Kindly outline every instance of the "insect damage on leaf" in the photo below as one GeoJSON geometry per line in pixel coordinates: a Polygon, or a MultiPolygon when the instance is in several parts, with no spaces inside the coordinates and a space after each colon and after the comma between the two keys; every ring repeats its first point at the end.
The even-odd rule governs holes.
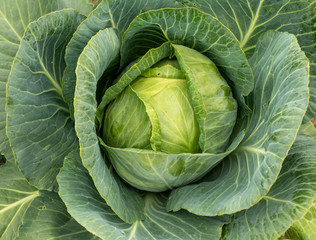
{"type": "Polygon", "coordinates": [[[5,158],[1,153],[0,158],[0,166],[4,165],[6,163],[6,159],[5,158]]]}

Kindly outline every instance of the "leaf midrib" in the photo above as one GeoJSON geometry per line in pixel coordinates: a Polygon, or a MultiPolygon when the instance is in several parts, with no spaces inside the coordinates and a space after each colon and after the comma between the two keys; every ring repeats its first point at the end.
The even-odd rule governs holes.
{"type": "Polygon", "coordinates": [[[251,35],[256,28],[256,24],[258,20],[259,15],[262,5],[264,1],[265,0],[260,0],[260,2],[254,17],[253,18],[248,29],[248,30],[245,35],[243,39],[241,40],[240,45],[242,49],[243,49],[246,44],[248,41],[251,35]]]}
{"type": "Polygon", "coordinates": [[[52,84],[56,89],[56,91],[62,98],[63,96],[63,94],[62,89],[60,85],[58,83],[52,76],[48,71],[43,62],[41,58],[38,53],[38,56],[39,62],[44,72],[44,73],[48,79],[49,79],[52,84]]]}
{"type": "Polygon", "coordinates": [[[31,195],[27,197],[23,198],[18,201],[13,203],[14,204],[11,204],[7,207],[0,210],[0,215],[5,212],[19,205],[25,204],[26,202],[30,201],[35,198],[39,196],[39,192],[37,192],[39,191],[35,192],[31,195]]]}
{"type": "Polygon", "coordinates": [[[132,240],[136,234],[136,229],[137,231],[139,221],[136,221],[132,226],[132,230],[129,236],[128,240],[132,240]]]}

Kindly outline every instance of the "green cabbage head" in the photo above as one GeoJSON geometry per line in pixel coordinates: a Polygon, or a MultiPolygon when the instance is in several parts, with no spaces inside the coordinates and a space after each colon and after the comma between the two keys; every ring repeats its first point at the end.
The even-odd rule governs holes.
{"type": "MultiPolygon", "coordinates": [[[[115,98],[108,106],[105,113],[102,137],[105,143],[113,148],[127,148],[141,149],[161,153],[171,154],[192,153],[220,153],[226,150],[237,116],[237,103],[226,80],[222,77],[215,64],[205,56],[197,51],[181,45],[172,45],[173,50],[176,57],[164,59],[144,71],[115,98]]],[[[129,168],[122,169],[125,161],[142,166],[148,166],[148,159],[135,155],[133,159],[119,158],[109,155],[120,176],[132,185],[143,190],[159,191],[175,187],[188,182],[186,175],[191,175],[190,169],[184,169],[180,158],[174,161],[169,169],[163,169],[168,159],[164,154],[155,164],[163,167],[156,174],[148,173],[145,168],[139,176],[131,171],[127,172],[129,168]],[[175,183],[168,175],[183,176],[183,181],[175,183]],[[165,185],[160,183],[162,176],[165,181],[165,185]],[[151,182],[145,185],[139,182],[151,182]]],[[[206,172],[202,171],[193,179],[189,177],[189,181],[193,181],[201,177],[206,172]]]]}

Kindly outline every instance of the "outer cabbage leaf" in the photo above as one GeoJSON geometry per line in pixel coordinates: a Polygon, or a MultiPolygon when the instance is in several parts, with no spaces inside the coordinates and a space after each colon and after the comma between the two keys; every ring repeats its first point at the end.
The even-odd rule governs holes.
{"type": "MultiPolygon", "coordinates": [[[[65,57],[67,66],[63,80],[63,91],[66,99],[72,111],[72,108],[74,93],[76,79],[75,70],[79,56],[90,39],[99,31],[107,28],[111,28],[115,29],[120,39],[132,20],[139,14],[148,10],[157,9],[168,7],[180,7],[181,5],[172,0],[149,1],[147,0],[130,0],[126,1],[112,0],[102,0],[93,12],[89,16],[79,27],[74,35],[67,48],[65,57]]],[[[110,69],[106,70],[110,72],[110,69]]]]}
{"type": "Polygon", "coordinates": [[[38,190],[29,184],[14,163],[10,161],[0,167],[0,174],[1,178],[0,185],[0,236],[1,240],[23,239],[47,239],[51,237],[66,239],[88,239],[97,239],[89,233],[72,218],[66,211],[65,206],[56,193],[52,193],[38,190]]]}
{"type": "Polygon", "coordinates": [[[186,46],[194,49],[202,53],[214,62],[223,76],[224,76],[234,91],[234,95],[237,101],[242,116],[246,115],[250,111],[244,102],[244,96],[246,96],[253,90],[253,77],[251,69],[245,56],[235,36],[224,26],[214,18],[193,8],[185,8],[183,9],[165,9],[146,12],[136,17],[132,22],[123,37],[121,51],[121,67],[141,56],[150,49],[158,46],[167,41],[186,46]]]}
{"type": "Polygon", "coordinates": [[[28,184],[23,175],[19,171],[17,167],[13,161],[8,161],[4,165],[0,165],[0,174],[1,178],[0,185],[0,236],[1,240],[9,240],[16,239],[19,229],[22,223],[23,216],[34,199],[38,197],[39,193],[37,189],[28,184]]]}
{"type": "Polygon", "coordinates": [[[31,184],[41,189],[46,189],[55,190],[57,187],[56,176],[62,164],[64,157],[74,145],[77,139],[74,129],[74,125],[70,118],[68,106],[64,101],[61,86],[61,81],[63,72],[65,65],[63,58],[65,48],[77,27],[83,19],[83,16],[71,9],[51,13],[30,24],[21,42],[20,48],[14,61],[7,88],[7,103],[6,107],[7,115],[7,134],[9,138],[17,161],[22,171],[31,184]]]}
{"type": "Polygon", "coordinates": [[[316,117],[316,54],[315,50],[316,40],[316,2],[313,0],[283,0],[279,1],[271,0],[250,0],[246,1],[234,0],[224,0],[220,1],[216,0],[179,0],[186,6],[194,6],[218,19],[234,33],[239,40],[248,57],[252,55],[258,39],[261,33],[270,30],[284,31],[295,34],[302,49],[311,62],[310,93],[310,102],[304,121],[309,120],[316,117]]]}
{"type": "MultiPolygon", "coordinates": [[[[223,239],[250,239],[275,239],[280,236],[294,223],[293,229],[298,230],[297,232],[302,234],[299,239],[312,239],[315,234],[315,219],[311,218],[315,215],[314,209],[310,207],[316,194],[316,138],[305,134],[301,131],[298,135],[295,142],[283,164],[282,169],[277,180],[267,195],[263,197],[261,201],[252,207],[248,209],[235,214],[231,223],[225,226],[223,230],[223,239]],[[307,212],[302,220],[296,221],[302,217],[307,212]]],[[[314,136],[316,136],[316,129],[312,129],[314,136]]]]}
{"type": "Polygon", "coordinates": [[[93,235],[84,228],[74,219],[67,213],[67,210],[64,204],[59,197],[57,193],[44,191],[40,191],[38,197],[32,201],[23,218],[23,222],[19,230],[17,240],[51,239],[80,240],[95,240],[100,239],[93,235]]]}
{"type": "Polygon", "coordinates": [[[12,159],[12,155],[7,137],[5,131],[5,108],[6,86],[12,64],[19,47],[20,42],[29,23],[50,12],[67,7],[68,8],[73,8],[86,15],[92,8],[92,2],[89,0],[56,0],[48,1],[44,0],[30,1],[21,0],[11,1],[1,0],[0,3],[1,8],[0,11],[0,26],[1,24],[0,33],[0,152],[6,155],[7,159],[12,159]]]}
{"type": "Polygon", "coordinates": [[[119,41],[115,32],[112,28],[100,31],[92,38],[89,43],[83,51],[79,58],[76,70],[77,80],[74,102],[74,106],[75,110],[74,115],[76,124],[75,127],[80,145],[80,154],[84,165],[88,170],[100,194],[111,207],[118,216],[126,221],[131,223],[144,217],[143,209],[144,203],[138,191],[127,185],[117,176],[101,151],[96,133],[95,120],[96,106],[97,108],[96,95],[97,81],[102,75],[105,69],[118,57],[119,51],[119,41]]]}
{"type": "Polygon", "coordinates": [[[246,136],[236,150],[215,169],[210,174],[204,182],[179,188],[172,192],[167,206],[169,210],[175,211],[183,208],[197,214],[210,215],[219,215],[233,213],[248,208],[258,202],[269,190],[278,176],[282,163],[295,139],[308,103],[308,73],[309,67],[308,60],[298,46],[296,38],[291,34],[269,31],[260,38],[253,56],[250,61],[254,71],[255,81],[255,89],[248,99],[253,112],[245,121],[246,129],[246,136]]]}
{"type": "Polygon", "coordinates": [[[316,238],[316,199],[315,199],[311,207],[304,216],[304,217],[299,220],[292,225],[290,229],[286,232],[285,237],[286,238],[296,240],[296,239],[301,240],[311,240],[316,238]]]}
{"type": "Polygon", "coordinates": [[[86,16],[90,13],[93,8],[93,1],[89,0],[54,0],[51,2],[56,2],[58,9],[72,8],[76,10],[80,13],[86,16]]]}
{"type": "MultiPolygon", "coordinates": [[[[311,240],[316,238],[316,198],[315,196],[313,203],[304,216],[304,217],[295,222],[294,223],[289,230],[285,233],[285,238],[303,240],[311,240]]],[[[314,139],[310,142],[307,142],[309,147],[309,143],[314,143],[316,139],[316,132],[315,128],[313,124],[309,122],[301,126],[300,133],[300,135],[305,136],[306,139],[310,138],[314,139]]],[[[312,144],[311,144],[310,148],[313,148],[312,144]]]]}
{"type": "Polygon", "coordinates": [[[0,152],[4,154],[7,158],[7,160],[13,159],[10,147],[6,134],[5,126],[6,120],[5,105],[6,99],[6,85],[14,58],[19,47],[20,42],[24,33],[25,29],[30,22],[41,16],[41,15],[56,9],[55,5],[44,0],[35,2],[36,1],[19,1],[9,2],[5,0],[1,0],[0,3],[1,8],[0,11],[0,21],[1,25],[0,32],[0,152]]]}
{"type": "Polygon", "coordinates": [[[189,240],[219,239],[221,232],[222,225],[228,222],[228,217],[218,217],[212,218],[193,215],[185,211],[174,213],[167,213],[165,210],[165,204],[167,195],[161,194],[146,193],[144,197],[145,201],[145,209],[146,219],[141,221],[139,220],[132,224],[127,224],[120,219],[116,215],[100,196],[88,172],[82,165],[78,151],[73,151],[65,160],[65,164],[57,178],[60,185],[60,194],[70,213],[76,220],[94,234],[105,240],[108,239],[114,240],[118,239],[127,240],[151,239],[162,240],[168,239],[189,240]]]}

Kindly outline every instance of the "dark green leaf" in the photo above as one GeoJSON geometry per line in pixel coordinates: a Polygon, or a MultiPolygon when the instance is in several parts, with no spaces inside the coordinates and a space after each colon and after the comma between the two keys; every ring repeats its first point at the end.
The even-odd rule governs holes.
{"type": "Polygon", "coordinates": [[[1,178],[0,183],[0,237],[1,240],[9,240],[16,239],[18,234],[18,230],[22,223],[23,217],[28,208],[34,199],[39,196],[39,191],[35,188],[28,184],[28,183],[17,167],[13,162],[6,162],[5,165],[0,166],[0,174],[1,178]]]}
{"type": "Polygon", "coordinates": [[[49,14],[30,24],[21,42],[21,45],[14,62],[8,83],[7,94],[7,133],[19,166],[31,184],[36,186],[40,189],[46,189],[55,190],[57,186],[55,178],[62,164],[64,156],[72,149],[76,142],[76,135],[74,129],[74,125],[70,118],[68,107],[64,100],[61,88],[61,81],[63,72],[65,65],[63,58],[65,48],[77,27],[84,18],[75,11],[70,9],[56,12],[49,14]]]}
{"type": "Polygon", "coordinates": [[[311,62],[310,91],[310,103],[304,121],[309,120],[316,117],[316,53],[315,49],[316,43],[316,4],[315,0],[282,0],[278,1],[274,0],[251,0],[247,1],[233,0],[189,0],[180,0],[184,5],[189,6],[196,7],[205,12],[211,15],[220,21],[232,31],[239,40],[243,49],[249,57],[252,55],[258,39],[261,33],[271,30],[283,31],[295,34],[302,49],[311,62]]]}
{"type": "Polygon", "coordinates": [[[77,240],[98,240],[99,238],[95,236],[90,233],[83,227],[74,220],[67,212],[67,210],[64,204],[59,197],[57,193],[44,191],[40,191],[38,197],[32,201],[24,216],[22,225],[21,225],[17,239],[18,240],[50,239],[77,240]]]}
{"type": "Polygon", "coordinates": [[[316,199],[315,199],[312,205],[308,210],[304,217],[295,222],[294,223],[288,231],[286,232],[285,237],[286,239],[301,240],[311,240],[316,238],[316,199]]]}
{"type": "MultiPolygon", "coordinates": [[[[315,209],[310,207],[316,194],[316,139],[306,135],[299,134],[295,142],[283,164],[282,169],[277,180],[266,196],[263,196],[262,200],[254,206],[244,211],[236,213],[231,223],[225,226],[223,232],[223,239],[249,240],[256,239],[275,239],[282,235],[295,221],[294,228],[302,234],[299,239],[308,239],[312,240],[315,235],[315,209]],[[301,221],[295,222],[302,217],[307,211],[307,215],[301,221]]],[[[312,129],[316,135],[316,129],[312,129]]]]}
{"type": "Polygon", "coordinates": [[[72,110],[73,99],[76,79],[75,70],[79,56],[91,38],[99,31],[108,28],[114,28],[119,38],[120,39],[132,20],[139,14],[146,11],[154,9],[158,9],[166,7],[178,7],[181,5],[172,0],[149,1],[147,0],[130,0],[126,1],[114,0],[106,0],[99,3],[97,7],[79,27],[67,48],[65,57],[67,65],[63,79],[63,90],[66,100],[72,110]]]}
{"type": "Polygon", "coordinates": [[[8,160],[13,159],[9,143],[6,134],[5,126],[6,118],[5,108],[6,96],[6,85],[14,58],[19,47],[20,42],[24,33],[25,29],[31,21],[35,20],[43,14],[45,14],[56,9],[57,5],[51,2],[47,3],[47,0],[33,1],[14,1],[0,0],[0,41],[0,152],[4,154],[8,160]]]}
{"type": "Polygon", "coordinates": [[[92,4],[91,0],[54,0],[50,1],[44,0],[31,1],[19,0],[14,1],[0,0],[0,26],[1,24],[0,33],[0,134],[0,152],[6,155],[8,160],[13,159],[8,140],[5,133],[5,117],[6,85],[14,58],[18,50],[20,42],[29,23],[50,12],[64,8],[73,8],[86,15],[92,8],[92,4]]]}

